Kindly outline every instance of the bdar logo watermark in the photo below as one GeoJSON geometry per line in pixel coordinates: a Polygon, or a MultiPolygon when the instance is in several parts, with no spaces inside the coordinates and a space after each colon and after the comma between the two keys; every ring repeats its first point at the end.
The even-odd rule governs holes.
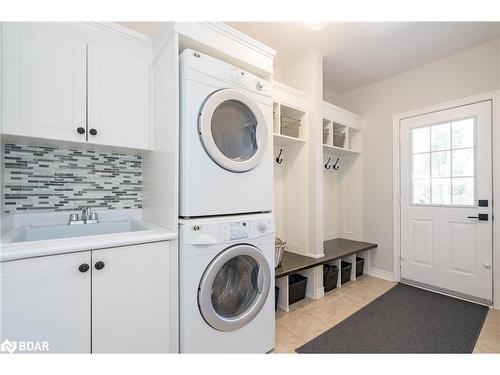
{"type": "Polygon", "coordinates": [[[0,352],[14,354],[12,353],[19,352],[27,353],[30,352],[46,352],[50,351],[49,346],[49,342],[45,341],[13,341],[6,339],[0,344],[0,352]]]}

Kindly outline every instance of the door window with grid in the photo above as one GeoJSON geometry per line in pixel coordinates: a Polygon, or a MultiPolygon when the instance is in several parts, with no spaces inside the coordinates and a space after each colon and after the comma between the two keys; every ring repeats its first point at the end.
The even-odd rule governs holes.
{"type": "Polygon", "coordinates": [[[471,206],[475,205],[476,175],[476,137],[475,124],[477,120],[473,117],[448,122],[413,128],[411,132],[411,194],[411,204],[418,205],[471,206]]]}

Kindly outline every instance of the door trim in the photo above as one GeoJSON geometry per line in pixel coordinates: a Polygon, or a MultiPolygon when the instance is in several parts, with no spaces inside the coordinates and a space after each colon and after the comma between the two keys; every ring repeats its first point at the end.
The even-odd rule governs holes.
{"type": "MultiPolygon", "coordinates": [[[[500,90],[496,90],[489,92],[464,98],[393,115],[393,273],[395,281],[400,282],[401,278],[400,268],[401,264],[400,260],[401,252],[401,179],[400,160],[401,156],[400,143],[400,124],[402,120],[409,118],[449,109],[478,103],[488,101],[492,101],[492,160],[493,170],[500,168],[500,152],[495,152],[495,146],[500,148],[500,130],[495,127],[500,125],[500,90]]],[[[500,310],[500,240],[500,220],[493,221],[493,264],[492,268],[493,286],[493,307],[500,310]]],[[[500,197],[500,173],[492,175],[493,187],[492,191],[493,197],[492,217],[499,217],[500,213],[496,204],[497,197],[500,197]]]]}

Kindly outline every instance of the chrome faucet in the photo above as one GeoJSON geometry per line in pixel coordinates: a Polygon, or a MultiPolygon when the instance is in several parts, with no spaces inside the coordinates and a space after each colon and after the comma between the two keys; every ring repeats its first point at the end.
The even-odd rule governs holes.
{"type": "Polygon", "coordinates": [[[79,214],[75,213],[70,214],[68,224],[70,225],[83,224],[89,224],[98,223],[98,217],[97,213],[95,213],[91,212],[91,208],[90,207],[86,207],[82,210],[81,217],[79,217],[79,214]]]}

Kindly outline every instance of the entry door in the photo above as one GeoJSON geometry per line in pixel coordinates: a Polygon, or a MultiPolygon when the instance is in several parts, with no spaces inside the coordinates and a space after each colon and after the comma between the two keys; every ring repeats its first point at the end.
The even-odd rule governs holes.
{"type": "Polygon", "coordinates": [[[400,121],[401,150],[401,278],[403,282],[414,283],[482,302],[492,303],[492,157],[491,100],[478,103],[457,107],[405,119],[400,121]]]}

